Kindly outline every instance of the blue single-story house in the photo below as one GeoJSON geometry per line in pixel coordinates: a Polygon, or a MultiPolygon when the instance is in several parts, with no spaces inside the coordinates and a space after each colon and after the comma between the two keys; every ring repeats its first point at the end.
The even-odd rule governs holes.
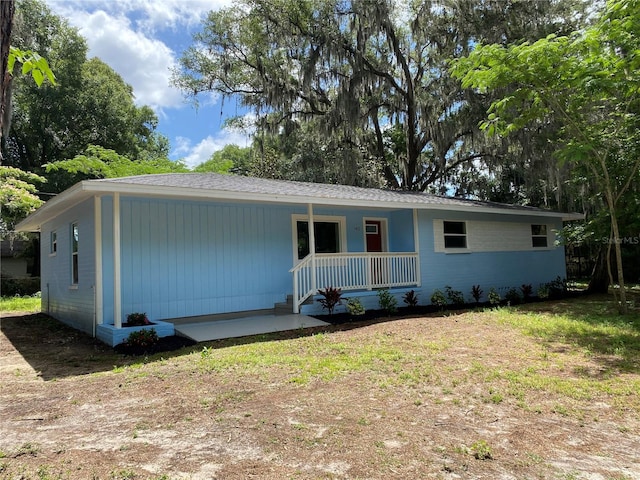
{"type": "Polygon", "coordinates": [[[376,289],[387,288],[399,298],[411,288],[417,292],[420,302],[427,305],[433,291],[448,285],[469,295],[472,285],[480,284],[483,290],[541,284],[565,275],[564,249],[554,244],[563,220],[579,219],[581,215],[417,193],[214,174],[185,173],[152,175],[84,181],[55,197],[19,224],[16,230],[41,232],[42,311],[113,346],[126,338],[123,325],[129,313],[145,311],[160,336],[173,334],[171,319],[238,312],[273,311],[275,304],[294,313],[320,313],[321,305],[310,300],[320,287],[340,287],[349,295],[358,296],[366,308],[377,308],[376,289]]]}

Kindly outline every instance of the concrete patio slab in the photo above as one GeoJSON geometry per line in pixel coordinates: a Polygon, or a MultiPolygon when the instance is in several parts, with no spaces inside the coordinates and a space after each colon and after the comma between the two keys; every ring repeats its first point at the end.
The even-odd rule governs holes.
{"type": "Polygon", "coordinates": [[[201,321],[193,323],[175,324],[175,333],[192,339],[198,342],[268,333],[320,326],[325,326],[330,324],[308,316],[296,314],[288,315],[262,315],[231,319],[206,322],[201,321]]]}

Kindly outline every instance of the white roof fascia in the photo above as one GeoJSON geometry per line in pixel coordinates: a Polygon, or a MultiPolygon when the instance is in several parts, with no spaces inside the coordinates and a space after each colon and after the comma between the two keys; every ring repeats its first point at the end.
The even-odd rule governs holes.
{"type": "Polygon", "coordinates": [[[61,214],[81,201],[86,197],[88,198],[91,195],[86,193],[85,182],[81,182],[50,199],[43,205],[15,226],[15,232],[29,232],[40,231],[41,225],[53,218],[61,214]]]}
{"type": "Polygon", "coordinates": [[[306,204],[368,208],[409,209],[455,211],[474,213],[486,213],[527,216],[560,218],[565,221],[584,219],[584,215],[540,210],[523,210],[477,205],[463,205],[428,203],[366,200],[297,195],[279,195],[261,193],[184,187],[147,185],[143,184],[131,184],[103,181],[82,181],[49,201],[16,226],[16,231],[38,231],[41,225],[85,199],[98,194],[110,194],[117,193],[132,196],[167,198],[222,200],[247,202],[287,204],[306,204]]]}

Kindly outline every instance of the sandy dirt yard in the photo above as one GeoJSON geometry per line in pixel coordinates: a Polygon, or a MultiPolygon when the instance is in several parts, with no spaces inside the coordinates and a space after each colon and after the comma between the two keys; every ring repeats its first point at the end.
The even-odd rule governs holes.
{"type": "MultiPolygon", "coordinates": [[[[3,316],[0,335],[0,479],[17,479],[577,479],[604,480],[640,479],[640,368],[637,350],[598,351],[603,339],[589,337],[597,333],[568,327],[553,340],[523,330],[503,312],[462,312],[418,318],[388,319],[203,344],[151,357],[126,357],[40,314],[3,316]]],[[[627,342],[637,346],[639,332],[637,320],[627,342]]]]}

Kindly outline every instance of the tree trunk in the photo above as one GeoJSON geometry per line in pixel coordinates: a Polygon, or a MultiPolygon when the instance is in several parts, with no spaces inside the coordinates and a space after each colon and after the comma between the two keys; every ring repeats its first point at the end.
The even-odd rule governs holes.
{"type": "Polygon", "coordinates": [[[587,290],[588,293],[593,293],[605,294],[608,292],[609,280],[607,269],[607,264],[606,260],[608,249],[604,247],[599,249],[593,269],[587,290]]]}
{"type": "Polygon", "coordinates": [[[617,271],[617,280],[619,285],[620,291],[619,312],[625,315],[628,311],[628,307],[626,299],[626,294],[623,270],[621,248],[621,241],[618,222],[617,218],[616,205],[609,175],[605,162],[601,156],[600,160],[604,175],[605,181],[605,196],[610,216],[612,237],[610,237],[614,247],[617,271]]]}
{"type": "Polygon", "coordinates": [[[0,166],[3,162],[2,153],[2,138],[8,125],[8,115],[10,115],[8,104],[10,88],[11,76],[8,71],[8,61],[10,49],[10,41],[14,12],[15,11],[14,0],[2,0],[0,3],[0,58],[1,67],[0,74],[0,166]]]}

